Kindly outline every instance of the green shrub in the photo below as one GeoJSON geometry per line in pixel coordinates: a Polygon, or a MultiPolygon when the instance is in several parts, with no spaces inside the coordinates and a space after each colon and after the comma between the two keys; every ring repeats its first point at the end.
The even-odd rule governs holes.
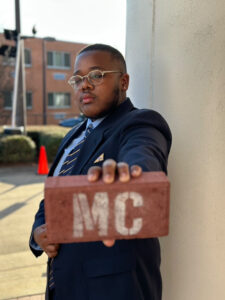
{"type": "Polygon", "coordinates": [[[41,145],[45,146],[47,154],[48,161],[52,162],[57,152],[60,143],[62,139],[71,128],[66,128],[58,126],[49,125],[47,126],[28,126],[27,129],[28,140],[35,143],[35,147],[37,151],[34,151],[35,154],[30,159],[30,155],[25,154],[25,151],[22,151],[22,155],[20,149],[24,149],[20,145],[21,142],[17,143],[17,138],[22,139],[25,137],[20,135],[7,136],[3,134],[0,127],[0,163],[5,162],[3,163],[10,162],[21,162],[32,161],[37,162],[38,160],[40,148],[41,145]],[[13,154],[8,155],[9,152],[7,147],[9,147],[16,150],[10,150],[13,154]],[[13,137],[13,144],[15,143],[16,145],[11,146],[11,140],[13,137]],[[5,142],[5,139],[10,139],[10,142],[5,142]],[[7,143],[7,145],[4,144],[7,143]]]}
{"type": "Polygon", "coordinates": [[[35,142],[37,150],[38,149],[40,148],[40,138],[41,132],[39,131],[27,131],[27,135],[35,142]]]}
{"type": "Polygon", "coordinates": [[[41,145],[45,146],[47,154],[48,161],[51,162],[53,161],[57,152],[59,146],[65,134],[61,132],[55,133],[48,133],[42,132],[40,136],[40,147],[41,145]]]}
{"type": "Polygon", "coordinates": [[[27,132],[27,136],[31,138],[34,142],[36,146],[37,152],[36,150],[36,154],[34,160],[36,162],[38,162],[38,158],[40,146],[40,138],[41,132],[33,131],[35,132],[27,132]]]}
{"type": "Polygon", "coordinates": [[[71,128],[66,128],[58,126],[50,125],[44,126],[28,126],[27,129],[27,133],[30,138],[35,142],[37,151],[36,159],[36,163],[38,160],[40,147],[41,145],[45,146],[49,162],[52,162],[54,158],[57,151],[58,146],[60,143],[62,139],[70,129],[71,128]],[[55,145],[53,144],[56,143],[55,145]]]}
{"type": "Polygon", "coordinates": [[[0,142],[0,162],[6,163],[19,162],[30,162],[34,161],[36,151],[36,147],[34,142],[29,137],[21,135],[14,135],[10,136],[5,136],[1,137],[0,142]]]}

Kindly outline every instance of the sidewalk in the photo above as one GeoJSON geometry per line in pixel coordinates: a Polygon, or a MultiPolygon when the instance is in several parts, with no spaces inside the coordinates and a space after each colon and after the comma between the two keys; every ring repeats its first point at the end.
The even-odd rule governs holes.
{"type": "Polygon", "coordinates": [[[10,299],[11,300],[43,300],[45,299],[44,294],[40,294],[42,295],[35,295],[22,297],[10,299]]]}
{"type": "Polygon", "coordinates": [[[0,300],[17,300],[44,300],[43,294],[45,289],[46,279],[46,264],[47,256],[43,255],[39,258],[35,258],[29,249],[28,242],[31,228],[36,210],[37,211],[39,203],[43,196],[44,181],[46,177],[37,175],[37,165],[22,165],[14,167],[0,167],[0,255],[0,300]]]}

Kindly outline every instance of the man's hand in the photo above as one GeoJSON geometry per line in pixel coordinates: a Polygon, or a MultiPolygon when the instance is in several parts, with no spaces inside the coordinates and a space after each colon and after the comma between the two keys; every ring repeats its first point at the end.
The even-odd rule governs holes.
{"type": "Polygon", "coordinates": [[[35,241],[47,255],[49,258],[53,258],[54,257],[58,254],[59,244],[49,244],[47,240],[47,237],[46,224],[44,224],[38,227],[34,230],[34,239],[35,241]]]}
{"type": "MultiPolygon", "coordinates": [[[[120,181],[125,183],[129,181],[131,177],[135,177],[134,178],[138,177],[142,174],[142,170],[140,166],[134,165],[129,169],[129,167],[127,163],[121,162],[117,163],[113,160],[111,159],[107,159],[103,164],[102,168],[97,166],[95,166],[91,167],[88,171],[88,179],[90,182],[94,182],[102,178],[103,180],[106,184],[110,184],[114,182],[116,177],[117,172],[118,174],[118,178],[120,181]]],[[[114,245],[115,241],[116,240],[103,240],[104,245],[108,247],[110,247],[114,245]]]]}

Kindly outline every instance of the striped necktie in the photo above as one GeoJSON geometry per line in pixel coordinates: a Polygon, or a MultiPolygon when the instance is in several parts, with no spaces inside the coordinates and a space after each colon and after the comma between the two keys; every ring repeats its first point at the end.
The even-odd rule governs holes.
{"type": "Polygon", "coordinates": [[[80,153],[80,151],[88,135],[92,132],[93,128],[93,126],[91,123],[86,130],[84,138],[73,148],[67,156],[62,166],[58,175],[59,176],[63,176],[70,175],[71,172],[73,167],[74,167],[74,163],[75,163],[80,153]]]}

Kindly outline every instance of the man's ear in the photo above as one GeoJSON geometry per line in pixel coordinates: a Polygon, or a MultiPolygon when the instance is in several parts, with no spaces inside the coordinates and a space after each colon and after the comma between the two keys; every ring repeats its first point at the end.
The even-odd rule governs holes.
{"type": "Polygon", "coordinates": [[[122,75],[121,78],[120,82],[121,84],[121,90],[123,91],[127,91],[129,84],[129,75],[126,73],[122,75]]]}

